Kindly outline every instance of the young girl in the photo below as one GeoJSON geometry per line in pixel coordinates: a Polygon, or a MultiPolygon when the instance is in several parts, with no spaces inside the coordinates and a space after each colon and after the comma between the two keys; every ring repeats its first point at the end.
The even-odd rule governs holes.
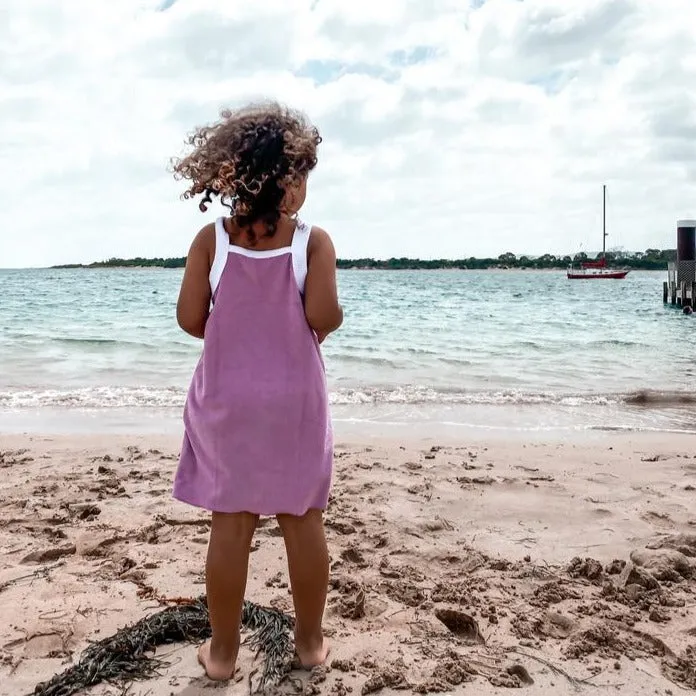
{"type": "Polygon", "coordinates": [[[199,659],[210,679],[227,680],[234,674],[240,641],[240,625],[251,541],[260,515],[276,515],[284,537],[296,616],[295,645],[300,664],[309,668],[325,662],[329,650],[321,627],[328,586],[329,561],[321,514],[327,505],[331,481],[333,446],[325,374],[319,344],[342,324],[343,314],[337,298],[335,249],[327,232],[296,217],[305,200],[308,175],[317,164],[318,131],[301,114],[273,103],[224,113],[217,124],[199,129],[189,140],[193,152],[174,163],[175,175],[191,182],[184,199],[202,194],[201,211],[217,195],[232,213],[201,229],[190,249],[177,307],[177,321],[184,331],[203,340],[203,352],[190,387],[184,412],[185,436],[174,488],[174,498],[213,512],[206,568],[206,588],[213,638],[199,649],[199,659]]]}

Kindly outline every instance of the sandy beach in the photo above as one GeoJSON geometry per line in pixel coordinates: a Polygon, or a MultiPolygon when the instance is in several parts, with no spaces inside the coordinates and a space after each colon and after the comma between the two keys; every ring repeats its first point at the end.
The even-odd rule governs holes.
{"type": "MultiPolygon", "coordinates": [[[[334,491],[327,518],[333,577],[325,625],[334,646],[326,669],[310,675],[297,673],[280,688],[283,693],[466,692],[486,695],[506,693],[509,687],[526,687],[535,694],[596,692],[601,684],[620,694],[671,694],[696,685],[696,436],[616,434],[568,443],[385,441],[344,442],[336,448],[334,491]]],[[[170,490],[179,444],[172,436],[0,436],[0,695],[19,696],[73,663],[87,644],[162,608],[167,599],[201,596],[208,527],[206,515],[171,500],[170,490]]],[[[157,678],[128,687],[99,685],[89,693],[137,696],[247,694],[255,657],[246,648],[241,652],[239,680],[219,688],[204,679],[192,645],[174,645],[159,651],[167,665],[157,678]]],[[[247,599],[292,612],[281,539],[274,520],[261,522],[252,554],[247,599]]]]}

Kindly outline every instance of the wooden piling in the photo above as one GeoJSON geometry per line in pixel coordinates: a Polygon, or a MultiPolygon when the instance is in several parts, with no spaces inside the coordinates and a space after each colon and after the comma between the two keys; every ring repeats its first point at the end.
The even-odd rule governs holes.
{"type": "Polygon", "coordinates": [[[689,282],[685,281],[677,282],[673,280],[663,281],[663,303],[682,308],[689,307],[696,311],[696,282],[689,282]]]}

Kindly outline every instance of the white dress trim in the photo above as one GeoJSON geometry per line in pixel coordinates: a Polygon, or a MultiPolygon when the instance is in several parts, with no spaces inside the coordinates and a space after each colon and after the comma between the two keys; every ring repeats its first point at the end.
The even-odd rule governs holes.
{"type": "Polygon", "coordinates": [[[228,256],[229,236],[224,227],[224,218],[221,217],[216,220],[215,227],[215,254],[209,275],[209,279],[212,296],[214,297],[225,267],[228,256]]]}
{"type": "Polygon", "coordinates": [[[213,298],[215,294],[226,265],[229,253],[233,253],[247,258],[264,259],[277,257],[292,254],[293,269],[296,282],[300,293],[304,293],[307,271],[307,250],[312,227],[298,219],[291,246],[268,250],[253,250],[230,244],[228,234],[224,226],[224,217],[216,219],[215,228],[215,254],[209,277],[210,286],[213,298]]]}
{"type": "Polygon", "coordinates": [[[311,232],[311,226],[304,222],[298,219],[296,229],[293,236],[291,247],[294,273],[298,288],[301,294],[304,294],[308,265],[308,245],[311,232]]]}

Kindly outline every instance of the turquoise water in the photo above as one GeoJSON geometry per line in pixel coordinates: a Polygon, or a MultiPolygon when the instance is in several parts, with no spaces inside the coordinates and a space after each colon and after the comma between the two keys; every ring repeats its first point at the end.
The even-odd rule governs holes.
{"type": "MultiPolygon", "coordinates": [[[[341,420],[385,423],[436,422],[484,428],[552,429],[619,428],[696,429],[696,409],[688,400],[696,391],[696,319],[661,305],[663,274],[633,273],[624,281],[568,281],[563,273],[509,272],[378,272],[346,271],[339,274],[340,292],[347,313],[344,328],[324,345],[335,416],[341,420]]],[[[182,271],[147,269],[0,271],[0,427],[10,428],[30,412],[36,420],[49,413],[88,414],[93,420],[125,412],[132,421],[156,413],[178,417],[201,344],[183,334],[176,325],[173,313],[182,271]]]]}

